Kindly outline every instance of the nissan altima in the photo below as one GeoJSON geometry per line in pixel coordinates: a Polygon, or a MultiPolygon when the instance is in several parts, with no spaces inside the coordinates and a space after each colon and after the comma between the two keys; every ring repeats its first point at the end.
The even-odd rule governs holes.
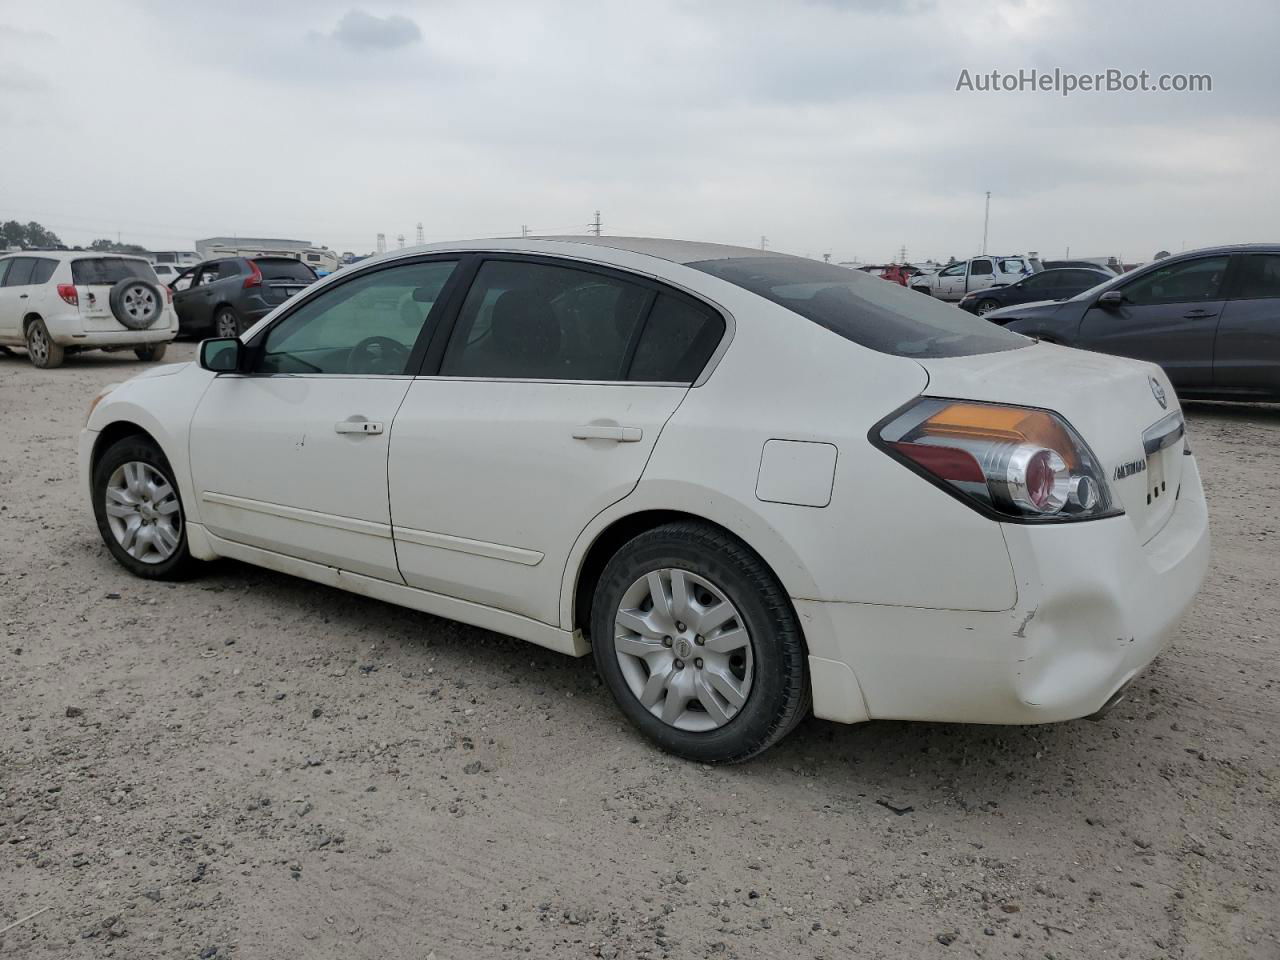
{"type": "Polygon", "coordinates": [[[595,237],[515,240],[418,248],[363,262],[309,287],[237,337],[203,341],[197,362],[156,367],[96,398],[80,441],[81,481],[109,553],[136,576],[172,580],[199,573],[201,562],[224,556],[508,634],[593,662],[623,714],[660,747],[703,762],[742,761],[778,742],[807,714],[847,723],[883,718],[1018,724],[1068,720],[1101,712],[1164,647],[1202,582],[1209,554],[1205,500],[1173,387],[1157,365],[1043,344],[861,272],[777,253],[693,242],[595,237]]]}

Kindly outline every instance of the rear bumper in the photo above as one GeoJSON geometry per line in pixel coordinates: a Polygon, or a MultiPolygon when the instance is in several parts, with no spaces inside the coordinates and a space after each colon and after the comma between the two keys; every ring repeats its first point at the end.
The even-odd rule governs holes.
{"type": "Polygon", "coordinates": [[[821,717],[847,721],[869,717],[936,721],[1017,724],[1057,721],[1092,715],[1164,649],[1205,578],[1209,551],[1207,512],[1196,461],[1188,455],[1177,506],[1163,530],[1144,546],[1127,517],[1056,526],[1004,525],[1004,531],[1017,581],[1018,599],[1013,609],[998,613],[794,600],[805,628],[831,632],[822,644],[825,659],[818,665],[828,675],[814,681],[815,712],[821,717]]]}
{"type": "Polygon", "coordinates": [[[157,322],[150,327],[142,330],[132,330],[107,319],[110,329],[86,329],[86,323],[78,314],[44,317],[45,324],[53,341],[61,346],[102,347],[123,347],[172,341],[178,333],[177,315],[171,308],[167,308],[157,322]]]}

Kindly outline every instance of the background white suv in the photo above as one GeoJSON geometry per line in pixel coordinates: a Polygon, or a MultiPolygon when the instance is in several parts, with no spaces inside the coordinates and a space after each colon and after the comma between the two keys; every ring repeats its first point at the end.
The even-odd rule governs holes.
{"type": "Polygon", "coordinates": [[[178,325],[170,290],[159,282],[151,265],[140,257],[67,251],[21,252],[0,256],[0,347],[24,346],[33,365],[44,368],[61,365],[66,353],[87,349],[132,349],[140,360],[161,360],[168,342],[176,337],[178,325]]]}

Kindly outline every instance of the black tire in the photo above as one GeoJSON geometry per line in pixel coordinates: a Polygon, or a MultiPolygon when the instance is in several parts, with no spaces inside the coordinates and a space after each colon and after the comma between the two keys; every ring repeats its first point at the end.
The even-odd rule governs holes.
{"type": "Polygon", "coordinates": [[[166,301],[165,295],[157,284],[137,277],[130,277],[118,281],[110,290],[108,300],[113,315],[120,324],[131,330],[142,330],[151,327],[162,314],[166,301]]]}
{"type": "Polygon", "coordinates": [[[188,578],[198,572],[200,564],[189,552],[185,527],[185,513],[171,467],[159,448],[147,437],[135,435],[123,438],[107,449],[93,466],[91,487],[94,513],[100,533],[109,551],[118,563],[138,577],[159,580],[179,580],[188,578]],[[172,488],[179,505],[177,547],[166,559],[150,562],[136,558],[126,551],[112,530],[106,510],[107,484],[118,469],[131,462],[147,464],[161,475],[172,488]]]}
{"type": "Polygon", "coordinates": [[[800,628],[787,594],[762,559],[737,538],[710,526],[693,522],[677,522],[649,530],[624,544],[606,565],[594,593],[591,616],[591,632],[596,668],[625,716],[643,734],[666,751],[703,763],[735,763],[754,757],[785,737],[809,711],[810,699],[806,651],[800,628]],[[740,614],[741,625],[749,632],[754,676],[744,703],[723,726],[703,731],[690,731],[668,724],[643,705],[628,684],[614,647],[615,619],[625,592],[647,573],[668,568],[682,569],[714,583],[740,614]]]}
{"type": "Polygon", "coordinates": [[[215,312],[213,324],[213,337],[217,338],[238,336],[242,334],[244,329],[241,321],[234,309],[228,306],[223,306],[215,312]]]}
{"type": "Polygon", "coordinates": [[[167,347],[167,343],[154,344],[136,347],[134,351],[139,360],[147,362],[157,362],[163,359],[166,353],[167,347]]]}
{"type": "Polygon", "coordinates": [[[42,369],[55,368],[61,365],[64,359],[64,348],[54,342],[50,336],[43,320],[37,318],[31,321],[26,328],[26,340],[28,357],[33,365],[42,369]]]}

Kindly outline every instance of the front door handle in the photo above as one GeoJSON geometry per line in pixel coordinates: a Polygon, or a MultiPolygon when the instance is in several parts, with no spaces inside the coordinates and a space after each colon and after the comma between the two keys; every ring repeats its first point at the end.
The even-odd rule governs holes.
{"type": "Polygon", "coordinates": [[[376,435],[384,433],[384,423],[360,418],[337,422],[334,426],[335,432],[342,434],[376,435]]]}
{"type": "Polygon", "coordinates": [[[574,428],[572,438],[585,440],[594,439],[610,440],[617,442],[638,442],[644,437],[641,427],[599,424],[586,424],[574,428]]]}
{"type": "Polygon", "coordinates": [[[1203,318],[1214,315],[1214,312],[1205,310],[1198,309],[1185,313],[1183,316],[1190,319],[1203,318]]]}

